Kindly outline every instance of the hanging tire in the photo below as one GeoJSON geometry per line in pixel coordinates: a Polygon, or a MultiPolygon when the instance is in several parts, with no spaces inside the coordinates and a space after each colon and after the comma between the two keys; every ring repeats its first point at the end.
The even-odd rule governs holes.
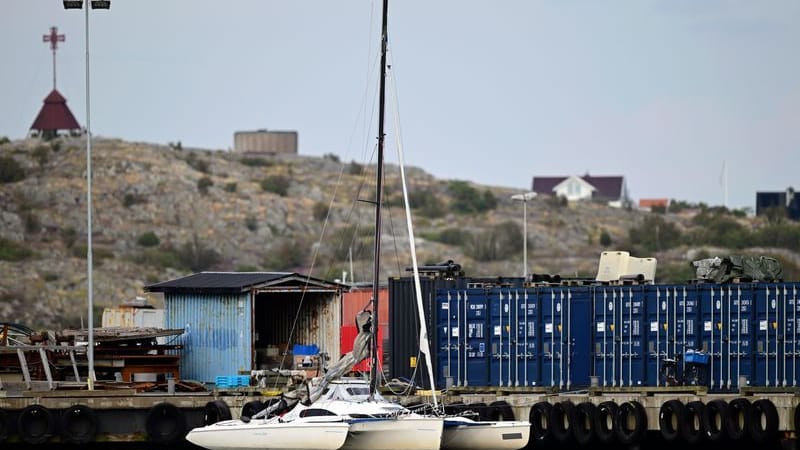
{"type": "Polygon", "coordinates": [[[148,412],[146,419],[146,430],[150,441],[157,444],[166,445],[175,444],[184,438],[186,425],[184,415],[176,406],[166,402],[154,405],[148,412]]]}
{"type": "Polygon", "coordinates": [[[634,401],[630,401],[620,405],[615,418],[615,433],[620,443],[624,445],[632,445],[640,442],[644,436],[647,430],[647,420],[645,408],[638,402],[634,401]]]}
{"type": "Polygon", "coordinates": [[[759,399],[752,403],[750,411],[750,419],[748,431],[752,439],[758,444],[762,444],[771,443],[777,440],[779,433],[779,417],[776,409],[773,403],[767,399],[759,399]]]}
{"type": "Polygon", "coordinates": [[[684,406],[682,402],[678,400],[670,400],[662,404],[659,413],[659,427],[661,435],[666,442],[673,442],[679,439],[682,435],[682,431],[681,424],[684,413],[684,406]]]}
{"type": "Polygon", "coordinates": [[[800,406],[796,406],[794,410],[794,415],[793,419],[794,429],[796,435],[800,435],[800,406]]]}
{"type": "Polygon", "coordinates": [[[728,419],[729,411],[728,404],[724,400],[719,399],[706,403],[703,414],[703,425],[706,437],[713,442],[718,442],[726,440],[727,434],[725,424],[728,419]]]}
{"type": "Polygon", "coordinates": [[[86,405],[77,404],[71,406],[63,411],[61,415],[61,432],[62,438],[65,442],[75,444],[86,444],[94,441],[97,430],[97,415],[93,409],[86,405]]]}
{"type": "Polygon", "coordinates": [[[746,399],[742,398],[737,398],[729,402],[728,407],[728,416],[725,423],[725,429],[729,437],[734,441],[738,441],[748,438],[750,417],[752,407],[750,402],[746,399]]]}
{"type": "Polygon", "coordinates": [[[253,400],[244,404],[241,411],[240,416],[249,418],[266,408],[265,404],[259,400],[253,400]]]}
{"type": "Polygon", "coordinates": [[[488,416],[490,415],[489,409],[485,403],[481,402],[477,402],[466,405],[466,410],[471,411],[477,415],[479,421],[483,421],[488,420],[488,416]]]}
{"type": "Polygon", "coordinates": [[[515,421],[516,419],[513,410],[510,405],[507,401],[499,400],[501,401],[496,401],[489,404],[490,410],[490,415],[489,420],[494,421],[515,421]]]}
{"type": "Polygon", "coordinates": [[[552,408],[551,404],[547,402],[538,402],[532,406],[529,416],[530,428],[530,437],[531,441],[540,444],[544,444],[549,443],[552,439],[552,429],[550,420],[552,408]]]}
{"type": "Polygon", "coordinates": [[[593,442],[594,438],[594,418],[596,414],[596,406],[590,402],[582,402],[573,409],[573,415],[571,419],[572,431],[575,441],[581,446],[588,446],[593,442]]]}
{"type": "Polygon", "coordinates": [[[452,416],[458,415],[464,412],[465,405],[460,402],[456,402],[444,406],[445,414],[452,416]]]}
{"type": "Polygon", "coordinates": [[[681,423],[682,434],[687,443],[694,445],[701,443],[705,438],[705,431],[703,425],[703,417],[705,406],[701,401],[693,401],[686,404],[684,410],[681,423]]]}
{"type": "Polygon", "coordinates": [[[600,443],[607,444],[614,443],[616,439],[615,426],[617,419],[617,415],[619,408],[615,402],[611,401],[607,401],[599,404],[596,409],[593,423],[594,433],[600,443]]]}
{"type": "Polygon", "coordinates": [[[10,429],[10,426],[8,414],[2,409],[0,409],[0,443],[4,442],[8,437],[10,429]]]}
{"type": "Polygon", "coordinates": [[[574,406],[571,401],[562,401],[552,405],[550,420],[553,438],[558,442],[562,444],[570,443],[572,436],[572,424],[571,420],[573,415],[574,406]]]}
{"type": "Polygon", "coordinates": [[[49,440],[53,433],[55,426],[55,420],[51,411],[42,405],[30,405],[22,410],[19,415],[17,422],[17,429],[24,441],[31,444],[41,444],[49,440]]]}
{"type": "Polygon", "coordinates": [[[204,408],[204,419],[203,421],[204,425],[210,425],[222,421],[229,420],[232,418],[230,410],[227,404],[222,400],[215,400],[207,403],[204,408]]]}

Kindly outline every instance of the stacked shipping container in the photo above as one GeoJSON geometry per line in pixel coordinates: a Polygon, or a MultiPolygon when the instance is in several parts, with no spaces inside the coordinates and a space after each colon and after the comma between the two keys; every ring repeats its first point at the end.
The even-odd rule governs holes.
{"type": "Polygon", "coordinates": [[[716,392],[737,391],[741,385],[768,387],[790,387],[798,385],[800,327],[796,325],[800,308],[797,297],[800,283],[748,283],[730,284],[552,286],[524,287],[520,281],[497,286],[461,280],[435,291],[435,307],[426,312],[433,329],[431,333],[438,386],[540,386],[566,391],[589,386],[593,376],[600,386],[619,387],[663,386],[667,383],[702,384],[716,392]],[[700,351],[707,364],[695,364],[684,356],[687,351],[700,351]],[[674,380],[666,376],[672,367],[674,380]]]}

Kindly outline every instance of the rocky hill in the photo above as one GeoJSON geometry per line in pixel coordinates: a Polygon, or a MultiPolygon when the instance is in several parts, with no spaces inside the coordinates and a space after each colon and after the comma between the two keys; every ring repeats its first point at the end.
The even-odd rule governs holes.
{"type": "MultiPolygon", "coordinates": [[[[102,308],[142,294],[142,286],[202,270],[266,270],[295,271],[329,279],[341,278],[345,270],[359,281],[370,281],[374,207],[374,167],[339,160],[334,154],[325,157],[237,155],[225,152],[181,149],[179,145],[158,145],[97,138],[93,142],[93,240],[95,317],[98,322],[102,308]]],[[[0,320],[41,327],[78,326],[86,311],[86,160],[84,139],[63,138],[48,142],[34,139],[0,143],[0,320]]],[[[600,252],[607,249],[632,250],[636,256],[657,256],[664,276],[689,276],[688,260],[711,251],[725,252],[724,247],[699,252],[696,246],[673,242],[667,246],[667,229],[688,235],[697,229],[697,209],[658,215],[654,245],[651,230],[639,228],[652,223],[653,213],[611,208],[596,203],[566,204],[555,199],[536,198],[528,203],[529,272],[593,276],[600,252]]],[[[418,168],[407,168],[420,262],[432,263],[450,259],[460,262],[469,275],[520,275],[522,267],[522,205],[509,199],[520,190],[452,180],[438,180],[418,168]]],[[[386,167],[386,213],[382,232],[383,276],[402,275],[410,263],[397,167],[386,167]]],[[[785,263],[797,265],[797,245],[777,245],[785,263]]],[[[728,219],[748,230],[766,226],[761,221],[739,215],[728,219]]]]}

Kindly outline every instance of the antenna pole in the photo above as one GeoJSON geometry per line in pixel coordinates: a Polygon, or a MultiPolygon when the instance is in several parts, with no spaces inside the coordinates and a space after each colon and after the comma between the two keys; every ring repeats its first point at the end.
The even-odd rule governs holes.
{"type": "Polygon", "coordinates": [[[381,67],[379,101],[378,142],[378,148],[376,178],[376,206],[375,229],[374,256],[373,297],[373,306],[374,312],[373,321],[372,360],[370,376],[370,397],[374,396],[377,389],[378,375],[378,344],[379,302],[380,260],[381,236],[381,215],[382,211],[384,140],[385,104],[386,60],[388,33],[388,0],[383,0],[382,26],[381,37],[381,67]]]}

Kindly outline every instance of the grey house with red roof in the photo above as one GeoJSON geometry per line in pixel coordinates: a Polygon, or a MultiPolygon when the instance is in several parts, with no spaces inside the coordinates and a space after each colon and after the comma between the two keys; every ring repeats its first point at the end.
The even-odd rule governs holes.
{"type": "Polygon", "coordinates": [[[582,176],[565,176],[533,177],[532,190],[539,195],[563,197],[570,201],[580,201],[589,200],[603,202],[613,207],[627,207],[630,203],[624,176],[592,176],[587,174],[582,176]]]}

